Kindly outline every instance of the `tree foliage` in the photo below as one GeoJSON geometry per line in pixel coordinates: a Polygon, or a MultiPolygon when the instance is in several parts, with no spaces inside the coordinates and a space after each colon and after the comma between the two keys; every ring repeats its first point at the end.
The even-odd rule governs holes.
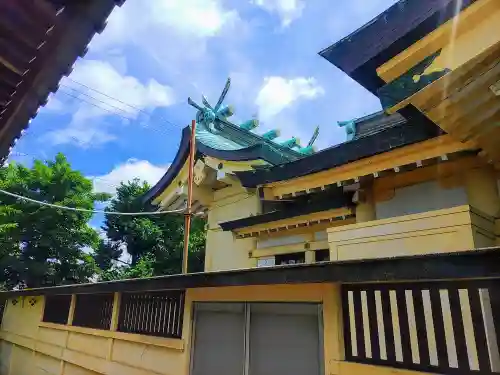
{"type": "MultiPolygon", "coordinates": [[[[108,244],[96,253],[96,260],[100,265],[101,271],[100,280],[106,280],[120,278],[133,278],[180,273],[182,266],[182,256],[184,240],[184,217],[180,215],[165,214],[149,216],[127,216],[105,215],[103,228],[108,238],[108,244]],[[130,268],[122,265],[113,266],[108,263],[105,264],[98,259],[105,257],[112,258],[112,252],[108,249],[113,247],[117,249],[126,249],[131,258],[130,268]]],[[[143,212],[149,209],[144,203],[142,197],[151,188],[148,184],[137,179],[121,184],[117,189],[116,195],[110,202],[106,210],[126,212],[143,212]]],[[[188,260],[188,272],[196,272],[203,271],[205,238],[204,223],[201,219],[194,218],[190,238],[190,252],[188,260]]],[[[118,252],[114,252],[115,259],[118,252]]]]}
{"type": "MultiPolygon", "coordinates": [[[[85,248],[96,248],[99,241],[98,233],[88,225],[92,213],[63,210],[44,206],[0,194],[0,264],[3,270],[0,280],[10,288],[17,286],[33,287],[82,282],[88,281],[95,273],[96,268],[93,258],[84,252],[85,248]]],[[[44,162],[37,160],[30,168],[14,163],[0,169],[0,188],[16,194],[44,202],[72,207],[93,209],[96,202],[109,199],[108,195],[94,193],[92,182],[77,171],[73,170],[64,155],[58,154],[53,161],[44,162]]]]}
{"type": "MultiPolygon", "coordinates": [[[[103,229],[105,236],[101,235],[89,225],[92,213],[65,210],[44,206],[0,193],[0,286],[9,289],[16,287],[35,287],[87,282],[97,279],[106,280],[147,277],[181,272],[184,229],[184,219],[182,215],[125,216],[105,215],[103,229]],[[124,264],[121,259],[126,251],[131,257],[131,264],[124,264]]],[[[65,206],[93,209],[97,201],[109,201],[107,211],[142,212],[151,209],[144,204],[142,197],[150,188],[148,184],[137,179],[120,185],[114,197],[94,192],[92,181],[84,177],[79,171],[73,170],[64,155],[58,154],[53,161],[35,161],[31,167],[15,164],[0,168],[0,189],[39,201],[65,206]]],[[[205,237],[203,220],[194,219],[192,225],[188,268],[190,272],[203,271],[205,237]]]]}

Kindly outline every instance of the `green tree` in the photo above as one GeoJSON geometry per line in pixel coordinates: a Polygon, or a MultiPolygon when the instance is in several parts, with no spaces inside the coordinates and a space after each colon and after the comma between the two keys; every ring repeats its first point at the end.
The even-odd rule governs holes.
{"type": "MultiPolygon", "coordinates": [[[[180,273],[182,266],[182,257],[184,230],[184,216],[175,214],[162,214],[150,216],[127,216],[105,215],[104,229],[110,242],[115,246],[126,248],[131,257],[131,267],[111,267],[102,269],[101,279],[120,278],[131,278],[180,273]]],[[[145,182],[135,179],[126,183],[121,183],[117,190],[116,195],[110,202],[106,210],[126,212],[144,212],[148,210],[142,199],[144,195],[151,187],[145,182]]],[[[203,270],[205,240],[204,221],[195,217],[192,225],[188,268],[189,272],[198,272],[203,270]]]]}
{"type": "Polygon", "coordinates": [[[123,253],[123,250],[120,245],[121,244],[113,243],[111,241],[100,239],[98,247],[94,250],[93,257],[95,262],[98,267],[103,271],[111,269],[113,267],[113,263],[119,260],[123,253]]]}
{"type": "MultiPolygon", "coordinates": [[[[0,194],[0,264],[3,269],[0,280],[10,288],[17,286],[33,287],[83,282],[89,281],[95,273],[96,266],[93,258],[84,252],[85,248],[95,249],[99,242],[98,233],[88,225],[92,213],[64,210],[40,205],[6,195],[0,194]]],[[[93,183],[77,171],[73,170],[63,154],[58,154],[53,161],[43,162],[37,159],[31,168],[18,164],[13,164],[0,168],[0,188],[29,198],[48,203],[93,210],[95,202],[109,200],[108,194],[93,193],[93,183]]]]}

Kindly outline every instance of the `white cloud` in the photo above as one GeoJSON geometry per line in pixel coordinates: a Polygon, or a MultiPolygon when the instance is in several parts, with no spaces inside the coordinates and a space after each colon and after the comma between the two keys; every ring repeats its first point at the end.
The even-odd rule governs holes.
{"type": "Polygon", "coordinates": [[[296,19],[300,18],[305,7],[305,3],[301,0],[254,0],[254,4],[262,8],[271,13],[277,13],[281,19],[282,25],[284,27],[288,26],[296,19]]]}
{"type": "Polygon", "coordinates": [[[262,86],[257,96],[255,103],[259,109],[259,115],[263,120],[267,120],[273,117],[300,99],[305,99],[309,100],[320,96],[325,93],[324,89],[312,77],[308,78],[300,77],[289,79],[276,76],[271,77],[266,77],[262,86]]]}
{"type": "Polygon", "coordinates": [[[94,183],[94,190],[97,192],[106,192],[112,194],[114,194],[120,183],[130,181],[136,178],[147,181],[151,185],[156,184],[165,173],[169,166],[156,166],[146,160],[129,159],[124,163],[117,166],[107,174],[99,176],[89,177],[94,183]]]}
{"type": "MultiPolygon", "coordinates": [[[[134,77],[121,74],[108,62],[96,60],[81,60],[77,65],[75,70],[69,79],[63,80],[61,89],[68,97],[61,95],[57,97],[59,101],[71,99],[70,101],[74,107],[71,123],[65,128],[54,131],[48,134],[51,143],[55,144],[74,143],[81,146],[97,145],[114,140],[116,136],[107,129],[106,125],[97,120],[99,118],[112,116],[124,118],[126,122],[136,119],[141,111],[150,111],[155,108],[171,106],[175,101],[174,91],[168,86],[162,85],[152,78],[144,84],[134,77]]],[[[65,110],[64,106],[58,105],[52,105],[52,111],[65,110]]]]}
{"type": "Polygon", "coordinates": [[[152,13],[151,21],[171,27],[185,34],[190,34],[200,37],[211,37],[215,35],[225,26],[233,23],[238,20],[238,13],[234,10],[228,10],[224,8],[219,0],[179,0],[177,1],[166,0],[151,2],[150,9],[152,13]]]}
{"type": "MultiPolygon", "coordinates": [[[[92,43],[92,48],[103,50],[110,45],[137,44],[143,46],[162,38],[166,33],[171,34],[173,33],[180,37],[191,37],[202,39],[216,36],[226,27],[233,26],[239,19],[238,11],[225,8],[220,0],[159,0],[149,1],[134,0],[126,2],[123,6],[112,13],[105,31],[101,36],[97,36],[92,43]],[[161,33],[154,35],[162,29],[161,33]]],[[[175,46],[179,42],[173,38],[164,49],[180,54],[180,51],[175,51],[175,46]]]]}

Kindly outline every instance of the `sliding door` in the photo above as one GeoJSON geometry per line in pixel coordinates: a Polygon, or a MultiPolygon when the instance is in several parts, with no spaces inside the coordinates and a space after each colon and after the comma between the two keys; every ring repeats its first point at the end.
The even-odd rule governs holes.
{"type": "Polygon", "coordinates": [[[195,307],[194,324],[194,343],[192,355],[192,375],[232,374],[253,375],[322,375],[323,351],[321,305],[301,303],[252,303],[248,304],[238,303],[196,303],[195,307]]]}

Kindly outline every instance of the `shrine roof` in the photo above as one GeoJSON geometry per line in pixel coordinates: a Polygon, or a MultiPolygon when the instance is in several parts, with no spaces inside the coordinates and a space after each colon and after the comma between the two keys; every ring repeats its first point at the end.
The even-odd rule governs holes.
{"type": "MultiPolygon", "coordinates": [[[[410,118],[399,121],[391,121],[390,126],[383,126],[355,139],[327,148],[309,156],[281,165],[249,171],[235,172],[243,186],[250,188],[256,187],[263,184],[287,180],[319,172],[336,167],[412,144],[436,137],[443,134],[441,129],[419,112],[414,112],[410,118]]],[[[373,117],[381,116],[380,114],[373,117]]]]}
{"type": "MultiPolygon", "coordinates": [[[[301,146],[299,139],[294,137],[283,141],[276,140],[280,135],[279,130],[274,129],[259,135],[253,131],[259,124],[258,120],[254,119],[237,124],[229,120],[233,113],[233,108],[222,104],[229,89],[231,81],[228,79],[217,104],[212,107],[203,95],[202,100],[203,106],[196,103],[189,97],[187,103],[197,109],[196,118],[196,129],[195,138],[197,158],[208,156],[227,161],[263,161],[269,166],[279,165],[300,159],[314,152],[313,144],[318,134],[318,127],[314,132],[312,138],[305,147],[301,146]]],[[[189,155],[191,127],[189,126],[183,129],[181,141],[175,158],[169,169],[156,185],[143,197],[146,202],[151,202],[169,185],[182,169],[189,155]]]]}
{"type": "Polygon", "coordinates": [[[385,11],[349,35],[321,51],[319,55],[323,57],[344,72],[375,95],[378,88],[385,84],[376,72],[377,68],[452,18],[458,12],[472,4],[475,0],[420,0],[416,1],[400,0],[385,11]]]}
{"type": "Polygon", "coordinates": [[[25,0],[21,1],[0,1],[0,163],[7,158],[10,150],[29,123],[36,115],[40,106],[46,104],[49,93],[57,91],[59,82],[62,77],[69,74],[76,59],[85,55],[88,45],[94,34],[102,31],[105,26],[105,21],[115,6],[123,4],[124,0],[95,0],[81,1],[59,0],[25,0]]]}

